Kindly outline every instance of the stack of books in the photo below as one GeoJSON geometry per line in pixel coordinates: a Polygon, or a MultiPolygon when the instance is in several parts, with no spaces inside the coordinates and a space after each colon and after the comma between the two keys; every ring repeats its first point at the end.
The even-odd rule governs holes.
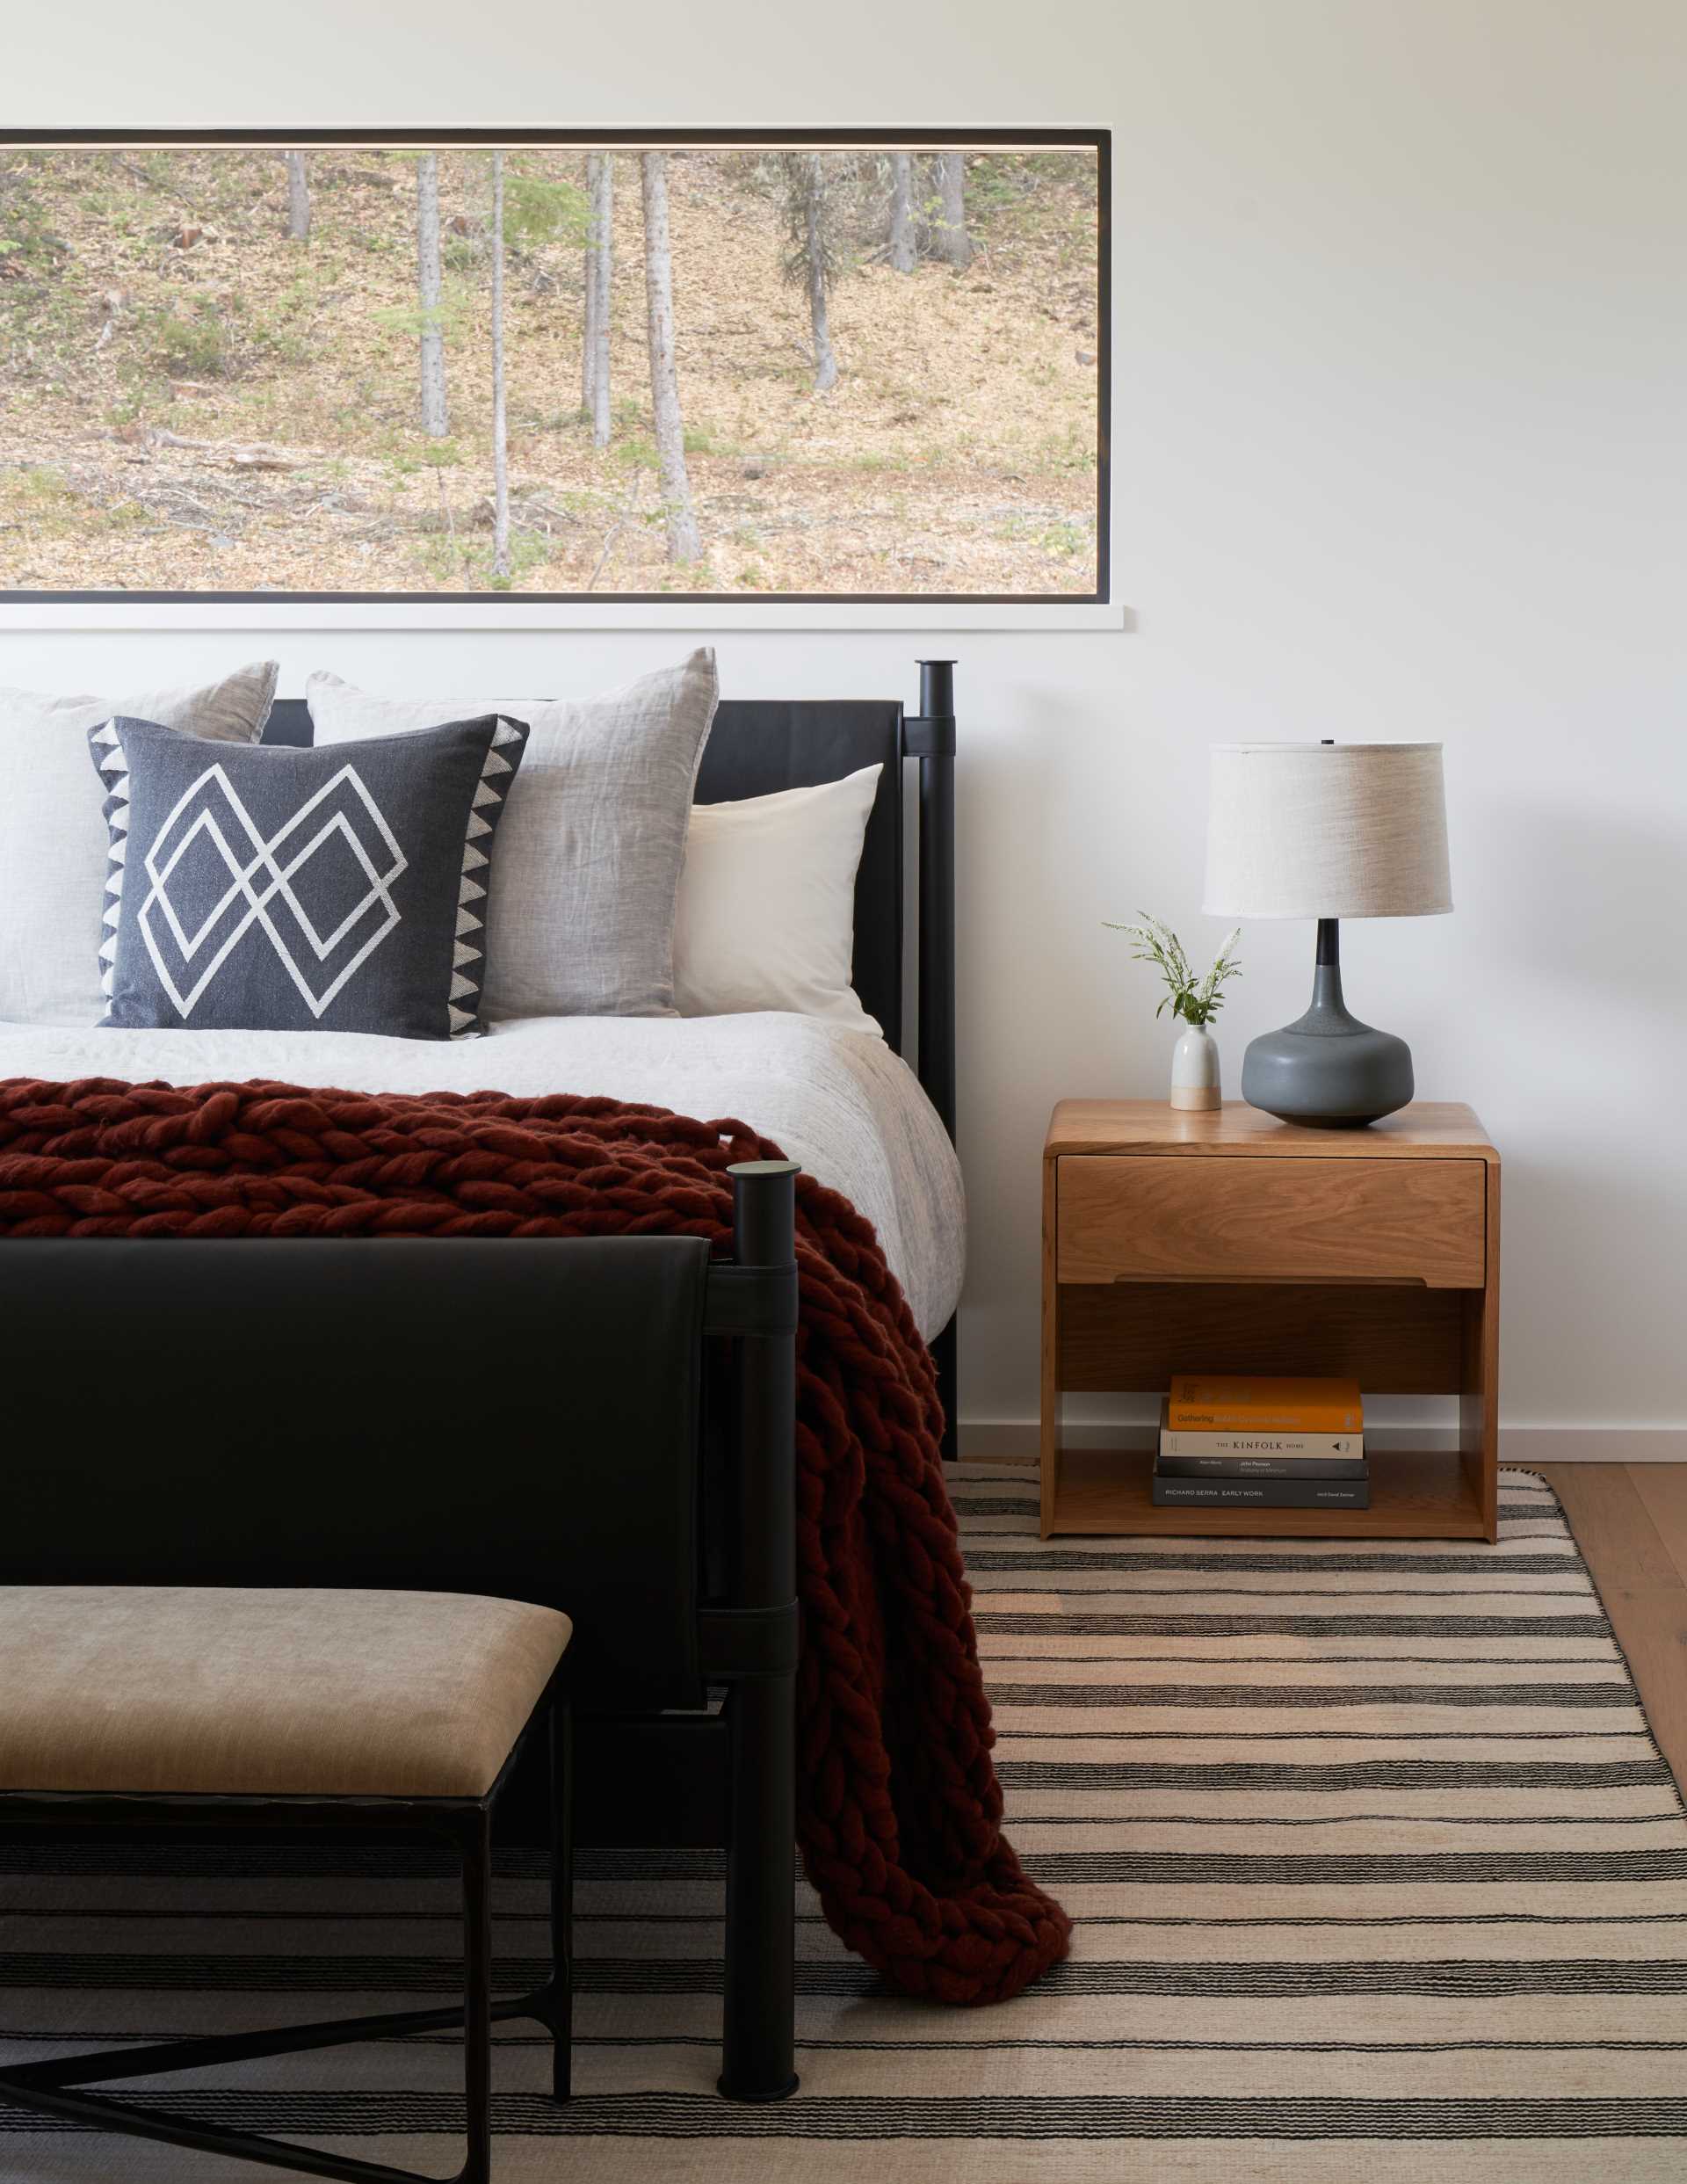
{"type": "Polygon", "coordinates": [[[1186,1375],[1175,1376],[1165,1401],[1151,1493],[1155,1505],[1199,1507],[1369,1507],[1369,1478],[1364,1450],[1362,1399],[1357,1382],[1333,1379],[1186,1375]]]}

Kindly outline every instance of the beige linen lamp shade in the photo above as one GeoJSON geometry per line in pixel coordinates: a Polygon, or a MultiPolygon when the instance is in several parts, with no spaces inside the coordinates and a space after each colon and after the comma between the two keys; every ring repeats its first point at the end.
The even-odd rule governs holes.
{"type": "Polygon", "coordinates": [[[1289,1123],[1325,1128],[1362,1127],[1397,1111],[1415,1097],[1415,1074],[1407,1042],[1355,1018],[1344,1005],[1338,938],[1342,918],[1423,916],[1452,910],[1441,747],[1438,744],[1249,743],[1213,747],[1204,910],[1234,919],[1305,918],[1317,921],[1313,998],[1302,1018],[1251,1041],[1243,1059],[1243,1099],[1289,1123]]]}
{"type": "Polygon", "coordinates": [[[1416,916],[1448,911],[1452,903],[1441,745],[1434,743],[1326,744],[1247,742],[1213,748],[1204,911],[1231,918],[1329,918],[1416,916]]]}

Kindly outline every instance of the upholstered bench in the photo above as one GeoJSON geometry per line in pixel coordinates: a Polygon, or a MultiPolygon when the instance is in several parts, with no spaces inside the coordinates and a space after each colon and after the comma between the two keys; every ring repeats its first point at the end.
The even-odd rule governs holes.
{"type": "Polygon", "coordinates": [[[345,2180],[410,2178],[414,2173],[206,2125],[75,2090],[87,2085],[460,2025],[464,2028],[467,2152],[457,2184],[484,2184],[490,2173],[490,2030],[493,2021],[531,2016],[552,2033],[554,2095],[568,2098],[570,2028],[569,1723],[558,1675],[572,1629],[565,1614],[520,1602],[446,1593],[151,1587],[0,1587],[0,1822],[69,1825],[424,1829],[445,1832],[461,1850],[466,1968],[462,2006],[78,2055],[0,2072],[0,2098],[103,2128],[345,2180]],[[552,1980],[520,1999],[493,2001],[489,1904],[491,1812],[524,1737],[537,1724],[552,1735],[552,1980]]]}

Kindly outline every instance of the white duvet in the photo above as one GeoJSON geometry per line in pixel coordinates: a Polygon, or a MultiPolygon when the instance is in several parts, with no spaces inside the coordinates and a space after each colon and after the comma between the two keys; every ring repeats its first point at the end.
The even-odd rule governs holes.
{"type": "Polygon", "coordinates": [[[770,1012],[699,1019],[563,1018],[511,1020],[478,1039],[445,1042],[323,1032],[106,1030],[88,1027],[0,1025],[0,1077],[29,1076],[60,1081],[92,1076],[181,1084],[263,1078],[373,1092],[494,1090],[524,1097],[565,1091],[653,1104],[703,1119],[737,1118],[778,1143],[789,1157],[845,1197],[872,1223],[923,1333],[939,1331],[957,1305],[964,1264],[964,1204],[959,1165],[945,1132],[911,1071],[879,1038],[799,1015],[770,1012]]]}

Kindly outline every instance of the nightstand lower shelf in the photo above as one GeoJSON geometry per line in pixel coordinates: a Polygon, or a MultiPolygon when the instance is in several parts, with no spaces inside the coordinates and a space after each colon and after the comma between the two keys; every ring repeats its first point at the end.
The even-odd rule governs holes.
{"type": "Polygon", "coordinates": [[[1368,1510],[1156,1507],[1151,1498],[1152,1454],[1148,1449],[1114,1452],[1067,1449],[1061,1453],[1050,1534],[1337,1537],[1484,1538],[1488,1535],[1478,1484],[1480,1463],[1452,1451],[1393,1450],[1371,1454],[1372,1503],[1368,1510]]]}

